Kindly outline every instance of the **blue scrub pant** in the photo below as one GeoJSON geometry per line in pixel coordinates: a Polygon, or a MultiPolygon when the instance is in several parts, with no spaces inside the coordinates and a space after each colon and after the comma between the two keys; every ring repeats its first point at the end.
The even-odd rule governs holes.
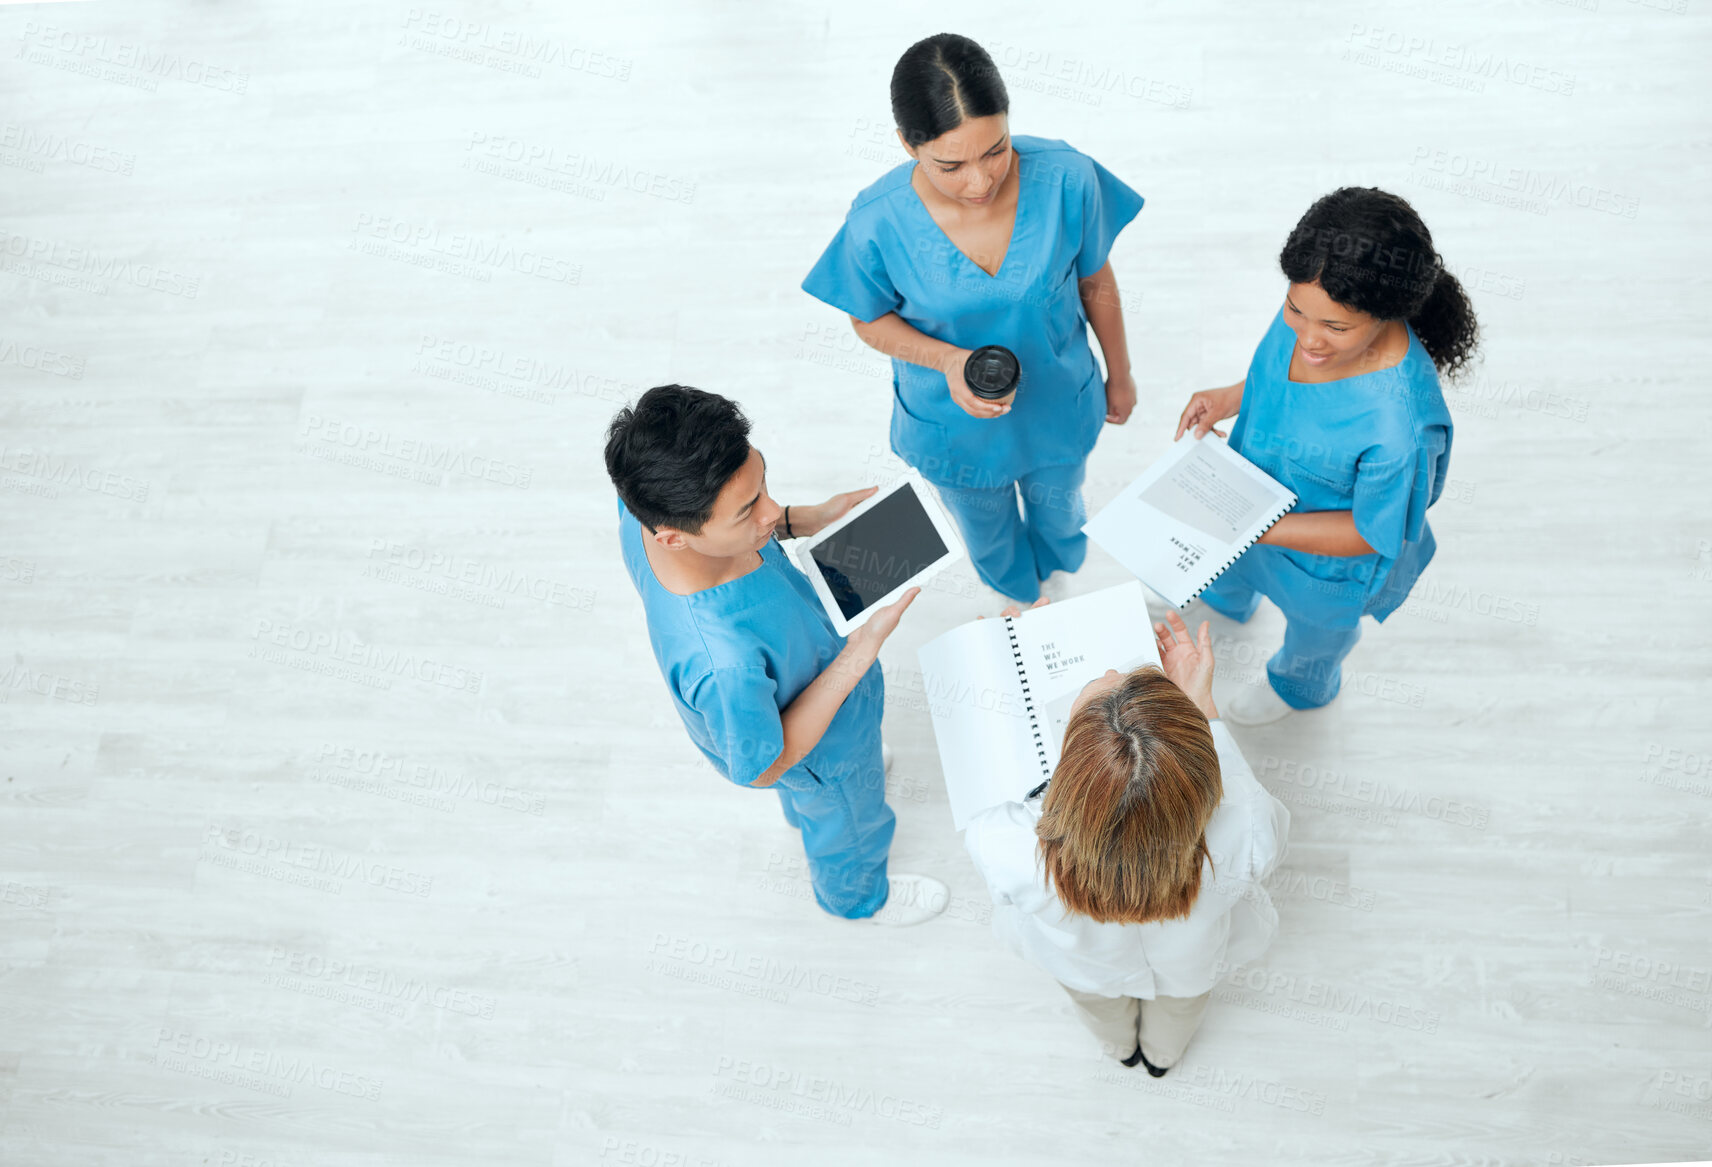
{"type": "Polygon", "coordinates": [[[980,580],[1004,595],[1027,605],[1040,598],[1040,583],[1056,569],[1074,573],[1086,559],[1087,539],[1081,529],[1087,517],[1081,490],[1086,467],[1086,462],[1042,468],[1021,476],[1018,480],[994,488],[938,487],[938,493],[955,518],[980,580]]]}
{"type": "MultiPolygon", "coordinates": [[[[1267,662],[1267,675],[1273,690],[1294,709],[1312,709],[1329,704],[1337,695],[1341,685],[1341,663],[1360,639],[1359,616],[1356,626],[1348,628],[1328,627],[1302,618],[1288,597],[1265,593],[1285,614],[1287,624],[1283,646],[1267,662]]],[[[1246,556],[1235,563],[1198,597],[1215,611],[1239,623],[1245,623],[1255,612],[1261,596],[1244,570],[1246,556]]]]}
{"type": "Polygon", "coordinates": [[[816,784],[788,789],[781,783],[776,785],[786,821],[801,833],[816,900],[830,914],[851,919],[871,916],[883,906],[888,898],[887,857],[895,828],[895,814],[885,801],[885,777],[877,733],[873,735],[872,758],[851,759],[837,766],[839,773],[811,757],[798,765],[816,778],[816,784]]]}

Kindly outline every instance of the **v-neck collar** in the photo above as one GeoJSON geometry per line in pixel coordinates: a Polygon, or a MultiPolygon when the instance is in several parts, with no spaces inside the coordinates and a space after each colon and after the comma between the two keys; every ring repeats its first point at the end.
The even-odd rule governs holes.
{"type": "Polygon", "coordinates": [[[636,521],[636,537],[638,541],[638,551],[650,578],[661,591],[674,598],[688,600],[727,588],[763,569],[767,563],[767,548],[776,542],[772,538],[759,550],[760,562],[743,574],[718,584],[689,593],[677,593],[663,583],[648,556],[646,536],[642,534],[640,521],[636,521]]]}
{"type": "Polygon", "coordinates": [[[1024,152],[1017,148],[1013,137],[1012,150],[1016,157],[1014,167],[1018,190],[1017,200],[1013,215],[1012,228],[1000,266],[996,271],[990,273],[960,248],[933,216],[920,194],[913,186],[914,168],[919,168],[919,161],[914,162],[907,183],[913,201],[932,227],[938,232],[948,245],[982,276],[989,280],[997,281],[1004,272],[1014,251],[1023,216],[1025,187],[1020,173],[1024,152]]]}

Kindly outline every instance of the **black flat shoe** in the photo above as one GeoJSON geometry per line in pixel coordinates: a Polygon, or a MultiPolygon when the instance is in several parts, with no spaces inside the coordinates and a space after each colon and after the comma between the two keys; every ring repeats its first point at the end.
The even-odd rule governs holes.
{"type": "Polygon", "coordinates": [[[1134,1052],[1128,1057],[1120,1060],[1123,1065],[1127,1067],[1133,1068],[1143,1057],[1141,1048],[1138,1044],[1134,1052]]]}
{"type": "Polygon", "coordinates": [[[1169,1071],[1169,1067],[1163,1068],[1156,1067],[1147,1060],[1139,1044],[1131,1058],[1126,1060],[1124,1064],[1132,1067],[1139,1061],[1153,1078],[1163,1077],[1169,1071]]]}

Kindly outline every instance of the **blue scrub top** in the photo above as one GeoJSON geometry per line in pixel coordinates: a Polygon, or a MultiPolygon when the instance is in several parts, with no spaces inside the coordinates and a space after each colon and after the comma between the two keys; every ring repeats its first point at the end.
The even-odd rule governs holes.
{"type": "Polygon", "coordinates": [[[976,419],[954,404],[942,372],[893,358],[894,390],[891,443],[895,452],[937,486],[987,489],[1002,486],[1043,467],[1079,463],[1092,451],[1106,412],[1103,382],[1088,341],[1087,318],[1076,282],[1101,270],[1118,232],[1136,216],[1144,199],[1092,159],[1060,140],[1013,135],[1020,184],[1013,233],[999,271],[992,276],[956,249],[911,186],[913,159],[895,168],[855,197],[844,223],[801,286],[810,294],[866,323],[893,312],[927,336],[970,350],[989,344],[1005,345],[1017,355],[1022,372],[1012,410],[998,419],[976,419]]]}
{"type": "Polygon", "coordinates": [[[1301,618],[1326,627],[1355,627],[1364,611],[1382,621],[1401,604],[1437,549],[1425,512],[1443,493],[1454,429],[1434,364],[1411,327],[1407,355],[1394,367],[1325,383],[1301,383],[1289,380],[1289,363],[1297,339],[1279,311],[1249,366],[1241,408],[1228,445],[1299,495],[1297,512],[1351,510],[1358,532],[1375,553],[1349,557],[1324,556],[1257,543],[1244,556],[1262,570],[1263,590],[1287,592],[1301,618]]]}
{"type": "MultiPolygon", "coordinates": [[[[732,782],[749,786],[776,760],[784,747],[780,713],[838,654],[844,646],[808,582],[773,539],[761,550],[762,565],[740,578],[683,597],[668,591],[657,579],[643,549],[641,525],[619,499],[620,541],[625,565],[643,601],[653,652],[689,736],[713,765],[732,782]]],[[[846,778],[864,757],[878,758],[884,682],[877,661],[841,706],[816,748],[778,780],[783,789],[811,789],[830,777],[846,778]]]]}

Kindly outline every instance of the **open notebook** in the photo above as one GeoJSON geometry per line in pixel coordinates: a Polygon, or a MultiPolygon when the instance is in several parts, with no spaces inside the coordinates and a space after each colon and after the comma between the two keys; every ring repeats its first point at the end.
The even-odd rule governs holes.
{"type": "Polygon", "coordinates": [[[1160,661],[1142,587],[1132,582],[1023,612],[1019,617],[988,618],[959,626],[920,647],[918,655],[956,829],[962,830],[972,816],[991,806],[1024,798],[1030,789],[1049,778],[1056,765],[1074,699],[1087,682],[1114,668],[1124,672],[1160,661]]]}
{"type": "Polygon", "coordinates": [[[1199,440],[1188,433],[1083,526],[1086,534],[1166,601],[1180,608],[1185,607],[1298,501],[1296,495],[1210,434],[1199,440]]]}

